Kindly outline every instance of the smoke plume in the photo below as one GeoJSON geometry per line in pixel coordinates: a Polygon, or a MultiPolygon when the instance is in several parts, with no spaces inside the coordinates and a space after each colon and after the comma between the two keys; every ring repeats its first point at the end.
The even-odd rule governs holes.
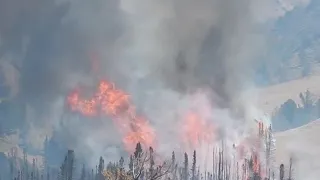
{"type": "MultiPolygon", "coordinates": [[[[64,99],[69,90],[79,85],[93,87],[101,78],[110,80],[129,93],[138,110],[147,117],[159,137],[159,151],[165,151],[179,140],[182,115],[191,109],[197,109],[206,119],[232,130],[239,122],[235,121],[255,117],[250,108],[250,97],[243,93],[251,84],[252,71],[258,55],[264,44],[264,37],[255,27],[256,23],[252,11],[260,3],[254,3],[250,0],[133,0],[55,1],[48,1],[16,7],[17,14],[22,14],[8,19],[0,19],[1,52],[14,56],[10,62],[17,69],[20,79],[9,84],[20,84],[11,88],[17,95],[15,101],[31,106],[34,112],[32,116],[23,116],[21,121],[26,124],[24,128],[35,131],[40,128],[47,128],[49,137],[53,131],[59,132],[55,139],[83,154],[94,154],[91,158],[97,159],[100,154],[111,158],[116,156],[109,151],[117,154],[121,148],[121,138],[113,138],[120,135],[112,128],[112,121],[105,117],[97,121],[84,121],[85,117],[75,117],[67,113],[64,99]]],[[[224,136],[234,140],[236,135],[231,133],[224,136]]],[[[42,141],[45,136],[41,130],[42,141]]],[[[28,133],[34,137],[37,133],[28,133]]],[[[40,139],[38,143],[43,143],[40,139]]]]}

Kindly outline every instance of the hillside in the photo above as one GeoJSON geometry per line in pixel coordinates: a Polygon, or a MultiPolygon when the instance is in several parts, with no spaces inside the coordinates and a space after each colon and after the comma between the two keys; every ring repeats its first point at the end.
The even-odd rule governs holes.
{"type": "MultiPolygon", "coordinates": [[[[23,149],[18,145],[19,139],[18,134],[11,134],[13,135],[9,135],[1,137],[0,138],[0,153],[4,153],[8,157],[11,151],[12,150],[16,150],[16,156],[22,159],[24,154],[23,151],[23,149]]],[[[36,156],[28,154],[27,155],[27,159],[30,164],[32,163],[33,159],[35,159],[37,164],[41,165],[42,163],[42,156],[36,155],[36,156]]]]}
{"type": "Polygon", "coordinates": [[[8,136],[0,137],[0,152],[9,152],[11,148],[16,147],[14,146],[18,146],[17,145],[18,136],[16,135],[10,135],[12,136],[8,136]]]}
{"type": "Polygon", "coordinates": [[[313,180],[318,180],[320,176],[320,165],[319,161],[320,155],[320,143],[319,139],[320,125],[320,120],[317,120],[298,128],[278,133],[275,135],[276,139],[276,144],[277,148],[276,153],[277,164],[281,163],[285,163],[289,162],[290,155],[294,157],[294,167],[295,168],[294,172],[296,179],[313,180]]]}
{"type": "Polygon", "coordinates": [[[273,110],[277,107],[284,103],[287,99],[292,99],[298,103],[300,103],[299,94],[299,93],[304,92],[308,90],[318,97],[320,97],[320,87],[318,83],[316,82],[320,82],[320,76],[318,75],[312,75],[314,76],[310,76],[303,78],[282,83],[270,86],[259,90],[259,94],[258,105],[260,109],[267,113],[272,113],[273,110]]]}

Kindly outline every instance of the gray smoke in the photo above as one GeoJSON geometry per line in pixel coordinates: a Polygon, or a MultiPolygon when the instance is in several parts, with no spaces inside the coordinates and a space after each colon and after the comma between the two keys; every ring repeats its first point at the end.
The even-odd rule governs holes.
{"type": "MultiPolygon", "coordinates": [[[[17,11],[18,15],[10,19],[0,19],[1,52],[12,55],[10,63],[19,71],[18,94],[16,100],[32,107],[34,112],[29,123],[37,124],[32,130],[39,128],[46,128],[65,133],[62,138],[65,144],[72,144],[85,154],[94,152],[98,156],[103,153],[106,145],[121,143],[110,141],[115,139],[108,135],[103,136],[107,127],[109,133],[117,135],[112,129],[112,124],[110,120],[101,127],[99,123],[89,126],[83,125],[83,118],[63,117],[65,108],[63,99],[69,90],[76,86],[78,82],[92,87],[102,77],[115,82],[121,88],[129,92],[139,111],[147,116],[162,140],[163,144],[170,139],[169,134],[176,134],[179,117],[193,102],[189,96],[201,89],[209,89],[210,95],[201,95],[201,98],[208,98],[210,103],[205,100],[200,102],[206,104],[214,104],[217,115],[226,120],[225,124],[232,124],[233,119],[228,114],[240,113],[241,117],[246,114],[247,103],[243,102],[242,93],[250,84],[251,77],[256,58],[263,46],[264,38],[255,28],[255,21],[252,11],[260,3],[255,3],[251,0],[142,0],[123,0],[63,1],[59,2],[45,1],[23,6],[17,1],[17,6],[9,6],[17,11]],[[92,61],[92,54],[98,57],[97,63],[92,61]],[[98,70],[91,70],[95,63],[98,70]]],[[[36,133],[28,133],[35,137],[36,133]]],[[[28,121],[22,116],[23,122],[28,121]]]]}
{"type": "MultiPolygon", "coordinates": [[[[102,74],[130,93],[135,104],[138,108],[149,120],[155,129],[160,146],[159,151],[166,151],[181,138],[181,132],[176,128],[182,125],[180,116],[190,109],[196,109],[205,115],[202,107],[210,109],[205,118],[231,128],[236,125],[232,116],[236,114],[243,118],[249,113],[247,107],[248,103],[244,103],[242,98],[244,89],[248,86],[256,58],[263,45],[263,36],[257,32],[251,11],[253,7],[252,1],[236,1],[232,0],[222,1],[202,0],[198,1],[184,0],[153,1],[141,0],[124,0],[119,2],[118,6],[120,17],[122,33],[113,41],[101,42],[102,70],[102,74]],[[198,89],[209,89],[202,94],[198,94],[198,89]]],[[[85,28],[87,22],[81,21],[85,28]]]]}
{"type": "Polygon", "coordinates": [[[242,1],[235,1],[231,0],[225,1],[212,1],[208,0],[194,1],[181,1],[122,1],[121,9],[127,14],[126,23],[130,25],[121,38],[118,65],[120,71],[130,77],[134,82],[138,79],[147,79],[152,82],[156,82],[167,88],[183,93],[194,90],[200,87],[210,87],[219,99],[219,106],[230,108],[247,84],[243,84],[250,78],[256,56],[259,51],[263,41],[262,37],[256,33],[251,12],[252,5],[251,1],[246,0],[242,1]]]}

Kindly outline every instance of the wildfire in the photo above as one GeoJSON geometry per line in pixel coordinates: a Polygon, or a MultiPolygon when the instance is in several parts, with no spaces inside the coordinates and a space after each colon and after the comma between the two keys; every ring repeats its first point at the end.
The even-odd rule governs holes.
{"type": "Polygon", "coordinates": [[[134,150],[136,144],[139,142],[147,147],[154,146],[155,136],[153,129],[149,125],[147,121],[143,118],[137,115],[134,106],[130,103],[130,99],[128,94],[121,90],[116,88],[114,84],[107,81],[100,81],[99,85],[95,93],[91,98],[87,99],[81,98],[79,90],[75,90],[71,92],[67,98],[67,102],[69,106],[72,111],[81,113],[82,115],[90,117],[100,115],[105,115],[111,117],[114,123],[118,128],[120,132],[124,134],[123,142],[127,150],[131,152],[134,150]]]}
{"type": "Polygon", "coordinates": [[[190,112],[186,116],[183,130],[186,142],[190,143],[193,149],[194,148],[204,142],[209,144],[213,142],[214,138],[214,132],[213,127],[212,125],[207,123],[204,119],[200,117],[200,115],[196,113],[190,112]]]}
{"type": "Polygon", "coordinates": [[[253,169],[254,173],[255,173],[259,174],[260,168],[260,162],[258,157],[257,154],[254,154],[253,159],[253,169]]]}

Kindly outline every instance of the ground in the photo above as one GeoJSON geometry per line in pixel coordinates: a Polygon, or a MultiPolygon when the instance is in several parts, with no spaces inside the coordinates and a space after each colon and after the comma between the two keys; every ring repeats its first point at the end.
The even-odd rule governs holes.
{"type": "Polygon", "coordinates": [[[280,132],[275,135],[276,139],[276,154],[277,164],[283,163],[288,164],[290,157],[293,157],[294,173],[297,179],[318,180],[320,176],[320,165],[319,161],[320,155],[320,142],[319,138],[320,126],[320,120],[317,120],[298,128],[289,130],[288,131],[280,132]]]}
{"type": "MultiPolygon", "coordinates": [[[[318,180],[320,176],[320,142],[319,138],[320,126],[320,119],[319,119],[301,127],[281,132],[275,134],[276,142],[276,153],[275,153],[277,164],[282,164],[280,163],[288,164],[290,157],[293,157],[294,173],[295,179],[314,180],[318,180]]],[[[268,87],[260,90],[259,108],[265,112],[271,113],[274,108],[279,106],[288,99],[292,99],[299,103],[299,93],[308,90],[313,93],[318,97],[320,97],[320,87],[318,83],[320,80],[320,75],[315,75],[268,87]]]]}
{"type": "Polygon", "coordinates": [[[258,105],[260,109],[267,113],[271,113],[274,109],[274,108],[279,106],[289,99],[292,99],[298,103],[300,103],[299,98],[299,93],[304,92],[308,90],[312,93],[318,97],[320,97],[320,87],[318,83],[319,81],[320,83],[320,75],[313,75],[315,76],[310,76],[303,78],[271,86],[259,90],[259,96],[258,105]]]}

